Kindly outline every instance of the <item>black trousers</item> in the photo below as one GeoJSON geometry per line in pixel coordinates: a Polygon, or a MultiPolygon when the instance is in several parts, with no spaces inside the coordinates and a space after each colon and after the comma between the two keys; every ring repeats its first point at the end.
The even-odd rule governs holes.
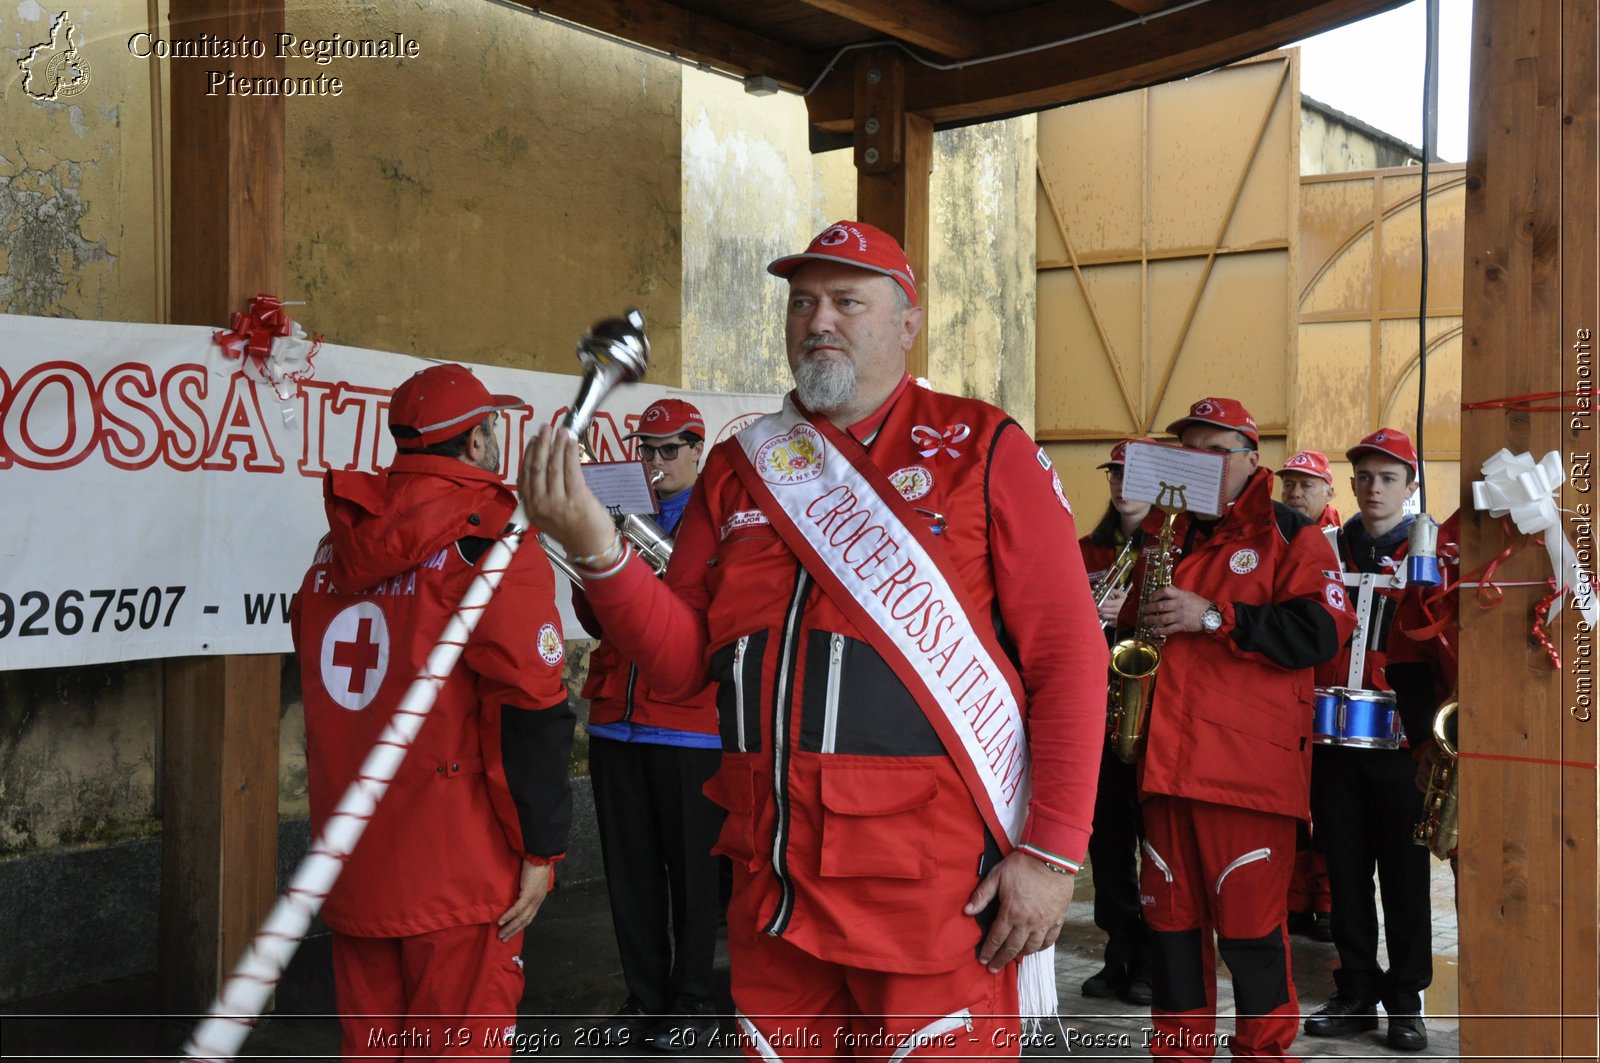
{"type": "Polygon", "coordinates": [[[609,898],[625,982],[631,995],[651,1014],[681,1013],[687,1005],[714,1003],[713,962],[721,905],[719,858],[711,855],[725,813],[704,795],[701,788],[719,766],[720,750],[618,741],[591,736],[588,753],[609,898]]]}
{"type": "Polygon", "coordinates": [[[1382,1003],[1390,1014],[1417,1014],[1420,1010],[1420,994],[1432,981],[1430,874],[1430,853],[1411,841],[1412,831],[1422,812],[1423,795],[1415,786],[1416,765],[1407,750],[1375,750],[1319,745],[1314,748],[1311,798],[1315,837],[1326,858],[1332,901],[1332,929],[1341,965],[1334,975],[1340,993],[1382,1003]],[[1389,970],[1382,970],[1377,959],[1378,922],[1374,891],[1374,868],[1382,901],[1389,970]]]}
{"type": "Polygon", "coordinates": [[[1123,763],[1108,742],[1103,744],[1088,854],[1094,881],[1093,922],[1109,935],[1105,955],[1107,964],[1136,966],[1145,951],[1147,933],[1140,904],[1138,854],[1144,835],[1138,795],[1136,766],[1123,763]]]}

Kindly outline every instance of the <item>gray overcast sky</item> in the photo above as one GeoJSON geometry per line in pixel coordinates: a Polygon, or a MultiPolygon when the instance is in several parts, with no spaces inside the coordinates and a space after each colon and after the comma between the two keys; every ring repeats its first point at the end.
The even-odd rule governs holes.
{"type": "MultiPolygon", "coordinates": [[[[1419,147],[1423,128],[1422,101],[1425,52],[1425,3],[1415,0],[1389,12],[1301,41],[1301,92],[1419,147]]],[[[1472,0],[1440,0],[1438,155],[1447,161],[1463,162],[1466,158],[1469,57],[1472,0]]]]}

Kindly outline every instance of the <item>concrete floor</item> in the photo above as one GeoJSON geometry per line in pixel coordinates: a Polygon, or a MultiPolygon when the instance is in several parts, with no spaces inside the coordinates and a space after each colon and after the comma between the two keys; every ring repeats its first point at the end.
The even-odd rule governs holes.
{"type": "MultiPolygon", "coordinates": [[[[541,1042],[539,1056],[560,1058],[619,1055],[578,1045],[580,1029],[615,1010],[624,996],[602,882],[558,888],[530,930],[524,952],[529,976],[518,1031],[541,1042]]],[[[15,1003],[0,1010],[0,1060],[148,1060],[175,1055],[192,1027],[194,1019],[160,1014],[157,979],[154,973],[15,1003]]],[[[1092,870],[1083,876],[1057,951],[1057,972],[1063,1017],[1026,1056],[1080,1059],[1147,1058],[1141,1048],[1149,1013],[1128,1005],[1082,997],[1081,982],[1099,969],[1103,936],[1091,922],[1092,870]],[[1082,1046],[1091,1034],[1116,1048],[1091,1053],[1082,1046]]],[[[305,942],[280,987],[276,1011],[261,1023],[245,1045],[244,1057],[263,1059],[336,1060],[339,1030],[333,1012],[328,938],[305,942]]],[[[1298,1038],[1294,1049],[1305,1059],[1401,1058],[1454,1061],[1457,1051],[1457,928],[1449,866],[1435,862],[1433,879],[1435,964],[1434,985],[1424,1001],[1431,1045],[1425,1053],[1406,1054],[1387,1049],[1380,1031],[1344,1039],[1298,1038]]],[[[1295,936],[1293,943],[1294,975],[1303,1008],[1312,1012],[1332,994],[1335,947],[1295,936]]],[[[1219,1033],[1232,1032],[1232,994],[1226,968],[1219,969],[1219,1033]]],[[[706,1056],[733,1056],[731,1037],[727,1046],[706,1056]]],[[[660,1053],[640,1052],[637,1057],[663,1059],[660,1053]]],[[[725,953],[719,971],[726,978],[725,953]]]]}

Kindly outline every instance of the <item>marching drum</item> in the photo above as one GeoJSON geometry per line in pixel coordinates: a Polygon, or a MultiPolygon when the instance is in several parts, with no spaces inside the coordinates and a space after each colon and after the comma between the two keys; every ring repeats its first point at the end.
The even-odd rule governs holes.
{"type": "Polygon", "coordinates": [[[1314,692],[1313,709],[1313,739],[1317,744],[1350,746],[1359,748],[1398,749],[1402,732],[1398,721],[1394,693],[1386,691],[1374,691],[1340,687],[1317,687],[1314,692]]]}

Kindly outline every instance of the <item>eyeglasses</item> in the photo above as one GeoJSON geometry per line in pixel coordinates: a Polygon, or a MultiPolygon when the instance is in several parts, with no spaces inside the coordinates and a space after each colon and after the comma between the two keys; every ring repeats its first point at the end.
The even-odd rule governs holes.
{"type": "Polygon", "coordinates": [[[1226,455],[1231,454],[1253,452],[1256,448],[1247,446],[1235,447],[1231,448],[1219,446],[1208,446],[1210,447],[1196,448],[1211,453],[1222,454],[1226,455]]]}
{"type": "Polygon", "coordinates": [[[687,443],[670,443],[661,445],[639,444],[638,450],[643,460],[648,461],[653,460],[658,456],[665,461],[672,461],[676,459],[681,449],[694,445],[687,443]]]}

